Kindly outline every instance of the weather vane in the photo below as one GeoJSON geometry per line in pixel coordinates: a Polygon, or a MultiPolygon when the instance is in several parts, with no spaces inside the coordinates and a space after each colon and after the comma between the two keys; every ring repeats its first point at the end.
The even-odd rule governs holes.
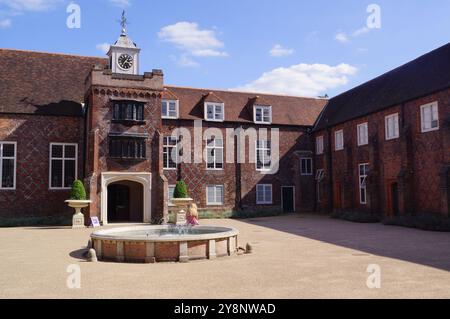
{"type": "Polygon", "coordinates": [[[122,35],[125,35],[126,33],[126,26],[129,24],[126,18],[125,14],[125,10],[123,10],[122,15],[120,22],[120,24],[122,28],[122,35]]]}

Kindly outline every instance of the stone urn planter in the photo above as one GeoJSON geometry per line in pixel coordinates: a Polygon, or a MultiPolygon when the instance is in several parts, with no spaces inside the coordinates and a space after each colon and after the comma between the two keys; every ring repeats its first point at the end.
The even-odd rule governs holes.
{"type": "Polygon", "coordinates": [[[82,208],[85,208],[89,206],[92,202],[91,200],[67,200],[65,201],[68,205],[68,206],[75,209],[75,213],[72,218],[72,229],[74,229],[85,228],[84,217],[83,213],[81,211],[82,208]]]}
{"type": "Polygon", "coordinates": [[[86,198],[86,192],[83,183],[79,180],[75,180],[73,183],[70,194],[70,199],[65,201],[68,205],[70,207],[75,209],[75,213],[72,219],[72,229],[85,228],[84,217],[81,211],[82,208],[88,207],[92,202],[86,198]]]}
{"type": "Polygon", "coordinates": [[[186,223],[186,214],[185,207],[187,210],[187,206],[193,202],[193,199],[188,196],[187,187],[183,180],[179,180],[181,181],[178,181],[174,191],[174,197],[171,201],[173,205],[182,209],[177,213],[176,218],[176,225],[185,225],[186,223]]]}
{"type": "Polygon", "coordinates": [[[189,204],[191,204],[194,200],[191,198],[173,198],[171,202],[172,202],[172,204],[181,209],[176,215],[176,222],[175,220],[176,225],[185,225],[186,223],[186,210],[185,210],[189,204]]]}

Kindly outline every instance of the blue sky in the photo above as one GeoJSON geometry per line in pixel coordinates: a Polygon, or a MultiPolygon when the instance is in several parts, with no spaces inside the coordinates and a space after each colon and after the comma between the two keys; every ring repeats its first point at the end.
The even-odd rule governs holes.
{"type": "Polygon", "coordinates": [[[0,47],[8,48],[100,56],[104,54],[101,50],[105,43],[114,43],[120,32],[119,20],[122,8],[126,9],[129,21],[128,34],[141,48],[141,72],[157,68],[164,69],[166,84],[197,87],[246,90],[296,95],[316,96],[326,94],[333,96],[368,80],[450,41],[450,1],[446,0],[375,0],[367,1],[345,0],[338,1],[320,0],[311,1],[289,0],[229,0],[223,1],[201,0],[166,0],[162,1],[128,0],[80,0],[76,1],[54,0],[0,0],[0,47]],[[65,9],[72,1],[81,7],[81,29],[70,29],[65,25],[68,14],[65,9]],[[381,10],[381,29],[368,29],[366,21],[370,14],[366,11],[369,4],[377,4],[381,10]]]}

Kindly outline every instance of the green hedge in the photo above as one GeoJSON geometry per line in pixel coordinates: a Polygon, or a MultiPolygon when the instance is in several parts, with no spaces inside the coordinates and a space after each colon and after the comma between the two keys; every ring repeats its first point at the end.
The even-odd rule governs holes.
{"type": "Polygon", "coordinates": [[[2,217],[0,219],[0,227],[18,227],[41,226],[72,226],[72,215],[61,215],[59,216],[27,217],[10,217],[12,218],[2,217]]]}
{"type": "Polygon", "coordinates": [[[429,231],[433,231],[450,232],[450,219],[449,217],[437,214],[427,213],[429,214],[405,215],[386,218],[383,220],[383,224],[387,225],[402,226],[402,227],[415,228],[429,231]]]}
{"type": "Polygon", "coordinates": [[[73,183],[70,193],[70,194],[69,198],[72,200],[86,200],[86,193],[85,188],[83,184],[80,180],[75,180],[73,183]]]}
{"type": "Polygon", "coordinates": [[[362,211],[344,211],[342,212],[333,212],[331,215],[332,218],[344,220],[353,222],[358,223],[377,223],[381,222],[381,220],[380,216],[366,212],[362,211]]]}
{"type": "Polygon", "coordinates": [[[188,193],[187,186],[183,180],[179,180],[181,181],[178,181],[175,187],[173,197],[177,199],[181,199],[188,198],[188,193]]]}

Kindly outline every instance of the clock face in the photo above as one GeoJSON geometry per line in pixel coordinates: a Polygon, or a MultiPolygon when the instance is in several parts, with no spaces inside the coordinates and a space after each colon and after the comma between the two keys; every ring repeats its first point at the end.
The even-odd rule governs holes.
{"type": "Polygon", "coordinates": [[[130,69],[133,65],[133,57],[127,54],[123,54],[119,56],[118,60],[118,64],[122,69],[126,70],[130,69]]]}

